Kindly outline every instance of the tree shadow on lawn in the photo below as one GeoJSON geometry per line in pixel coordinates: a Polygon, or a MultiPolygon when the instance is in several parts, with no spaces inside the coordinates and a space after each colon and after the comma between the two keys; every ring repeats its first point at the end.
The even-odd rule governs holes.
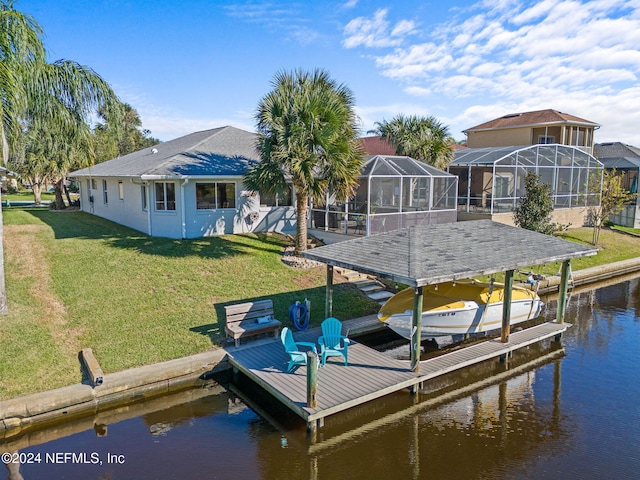
{"type": "MultiPolygon", "coordinates": [[[[208,336],[213,345],[222,346],[227,344],[225,329],[226,318],[224,307],[230,305],[270,299],[273,301],[275,318],[281,321],[284,326],[295,328],[289,317],[289,307],[297,301],[303,302],[306,298],[311,301],[310,317],[310,327],[318,326],[325,318],[325,304],[326,286],[312,288],[224,302],[214,304],[218,323],[210,323],[190,328],[190,331],[208,336]]],[[[376,303],[372,301],[369,309],[362,307],[353,306],[353,295],[359,296],[349,284],[334,284],[333,316],[341,320],[346,320],[357,316],[375,313],[376,303]]]]}
{"type": "Polygon", "coordinates": [[[242,241],[232,241],[222,236],[205,237],[193,239],[172,239],[164,237],[151,237],[137,231],[102,218],[83,212],[60,212],[33,209],[27,211],[32,215],[50,227],[53,231],[56,239],[82,239],[103,240],[113,247],[130,250],[149,255],[155,255],[178,258],[196,256],[206,259],[215,259],[237,255],[246,255],[252,250],[260,250],[273,253],[283,248],[283,244],[275,238],[265,234],[255,234],[261,243],[265,243],[265,248],[246,244],[242,241]],[[269,248],[272,244],[276,248],[269,248]]]}

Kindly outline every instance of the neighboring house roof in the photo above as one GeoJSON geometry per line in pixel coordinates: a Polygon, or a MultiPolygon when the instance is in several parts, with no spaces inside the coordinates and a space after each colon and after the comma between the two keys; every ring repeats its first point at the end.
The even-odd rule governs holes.
{"type": "Polygon", "coordinates": [[[640,169],[640,157],[614,157],[612,158],[599,158],[598,160],[603,164],[605,168],[610,169],[626,170],[635,169],[640,169]]]}
{"type": "Polygon", "coordinates": [[[187,176],[243,176],[249,168],[261,160],[256,147],[257,134],[228,126],[219,128],[197,132],[169,141],[71,173],[70,177],[98,176],[168,178],[179,178],[187,176]]]}
{"type": "Polygon", "coordinates": [[[528,112],[509,114],[467,129],[462,132],[464,133],[488,130],[515,128],[531,126],[549,125],[566,123],[567,124],[599,127],[599,124],[568,114],[551,109],[528,112]]]}
{"type": "Polygon", "coordinates": [[[379,136],[374,136],[370,137],[364,137],[359,139],[361,143],[363,151],[365,155],[396,155],[396,151],[395,147],[385,140],[384,140],[379,136]]]}
{"type": "MultiPolygon", "coordinates": [[[[390,155],[392,156],[397,154],[395,147],[388,142],[384,140],[379,136],[374,136],[370,137],[363,137],[359,139],[361,143],[364,155],[390,155]]],[[[469,147],[452,142],[450,144],[453,151],[455,151],[468,148],[469,147]]]]}
{"type": "Polygon", "coordinates": [[[607,143],[594,144],[594,156],[600,159],[620,157],[636,158],[640,158],[640,148],[625,144],[621,142],[611,142],[607,143]]]}

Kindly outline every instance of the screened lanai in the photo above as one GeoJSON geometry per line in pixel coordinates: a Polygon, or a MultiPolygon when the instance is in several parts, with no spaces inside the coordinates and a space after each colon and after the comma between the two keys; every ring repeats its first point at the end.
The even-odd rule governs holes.
{"type": "Polygon", "coordinates": [[[392,231],[411,226],[447,223],[455,222],[457,217],[457,177],[406,156],[387,156],[377,155],[366,157],[355,196],[347,201],[342,201],[329,194],[324,204],[312,208],[311,224],[312,228],[347,234],[368,235],[392,231]]]}
{"type": "Polygon", "coordinates": [[[601,185],[601,174],[603,165],[595,157],[576,147],[554,144],[530,145],[532,146],[476,148],[457,151],[448,171],[459,178],[458,191],[458,207],[460,212],[492,215],[511,212],[517,205],[518,200],[525,195],[525,176],[529,171],[540,175],[542,182],[551,185],[554,209],[582,208],[597,203],[601,185]],[[596,172],[596,180],[589,174],[596,172]]]}

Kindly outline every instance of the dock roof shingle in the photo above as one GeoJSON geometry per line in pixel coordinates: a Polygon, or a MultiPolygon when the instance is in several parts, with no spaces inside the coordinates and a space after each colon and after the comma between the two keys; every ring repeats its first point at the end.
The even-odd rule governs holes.
{"type": "Polygon", "coordinates": [[[445,224],[418,226],[387,233],[360,238],[320,247],[303,252],[303,256],[329,265],[346,268],[374,275],[416,287],[510,270],[516,270],[536,265],[597,254],[597,249],[543,234],[486,220],[479,220],[445,224]]]}

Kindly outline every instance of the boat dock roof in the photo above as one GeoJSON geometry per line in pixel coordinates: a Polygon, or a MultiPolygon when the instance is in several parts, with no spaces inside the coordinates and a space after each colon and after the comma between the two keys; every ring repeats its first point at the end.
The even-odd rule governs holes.
{"type": "Polygon", "coordinates": [[[598,249],[592,247],[516,227],[505,225],[489,220],[478,220],[447,224],[416,226],[382,234],[358,238],[308,250],[301,254],[307,258],[333,266],[351,269],[415,287],[523,268],[541,264],[569,260],[573,258],[595,255],[598,249]]]}

